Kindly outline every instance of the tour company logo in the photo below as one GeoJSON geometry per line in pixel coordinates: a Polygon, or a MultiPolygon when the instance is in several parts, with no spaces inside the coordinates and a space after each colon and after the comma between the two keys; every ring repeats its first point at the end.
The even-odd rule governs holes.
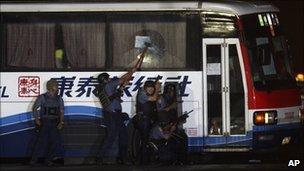
{"type": "Polygon", "coordinates": [[[289,160],[288,165],[290,167],[296,167],[300,166],[301,162],[300,160],[289,160]]]}
{"type": "Polygon", "coordinates": [[[18,96],[21,97],[35,97],[39,95],[40,93],[40,78],[37,76],[20,76],[18,79],[18,96]]]}

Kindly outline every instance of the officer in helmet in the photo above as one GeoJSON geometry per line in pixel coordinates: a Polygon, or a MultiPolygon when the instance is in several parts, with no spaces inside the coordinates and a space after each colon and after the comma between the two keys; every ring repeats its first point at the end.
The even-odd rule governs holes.
{"type": "Polygon", "coordinates": [[[58,82],[54,79],[50,79],[47,83],[47,92],[38,96],[33,106],[33,112],[35,120],[35,123],[39,130],[39,134],[37,144],[34,148],[32,157],[31,164],[36,164],[38,157],[38,155],[42,153],[46,154],[45,159],[46,164],[49,166],[53,165],[52,161],[55,153],[56,147],[61,146],[60,138],[60,134],[59,130],[63,129],[64,121],[64,103],[62,98],[58,94],[58,82]]]}
{"type": "Polygon", "coordinates": [[[99,99],[102,105],[103,119],[102,121],[107,128],[107,135],[99,152],[98,156],[100,160],[101,164],[113,164],[116,162],[112,159],[116,159],[116,161],[122,164],[126,162],[127,156],[127,148],[128,136],[126,126],[124,123],[125,118],[123,117],[126,116],[122,114],[122,108],[121,104],[122,102],[121,98],[123,91],[123,87],[128,83],[131,78],[133,73],[138,69],[135,67],[128,72],[119,78],[110,78],[110,75],[107,73],[101,73],[97,78],[99,83],[93,92],[99,99]],[[111,150],[117,136],[119,141],[118,148],[118,156],[115,156],[111,150]]]}
{"type": "Polygon", "coordinates": [[[139,116],[138,126],[138,130],[140,134],[141,143],[140,152],[139,157],[140,155],[140,164],[144,164],[142,165],[148,164],[149,160],[149,149],[148,147],[149,137],[153,122],[155,121],[156,113],[157,113],[156,102],[159,98],[158,95],[160,91],[161,86],[159,82],[155,82],[149,80],[145,82],[143,89],[142,88],[138,90],[137,99],[137,113],[139,116]]]}

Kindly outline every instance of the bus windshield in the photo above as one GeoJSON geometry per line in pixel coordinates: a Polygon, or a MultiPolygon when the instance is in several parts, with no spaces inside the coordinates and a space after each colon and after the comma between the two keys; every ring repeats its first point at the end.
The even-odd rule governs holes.
{"type": "Polygon", "coordinates": [[[244,29],[245,38],[248,49],[251,68],[252,79],[254,83],[255,88],[259,90],[270,90],[290,88],[295,87],[295,82],[292,76],[292,70],[290,62],[291,60],[288,46],[287,41],[282,33],[282,30],[276,13],[264,13],[262,14],[257,14],[244,16],[241,18],[243,23],[244,29]]]}

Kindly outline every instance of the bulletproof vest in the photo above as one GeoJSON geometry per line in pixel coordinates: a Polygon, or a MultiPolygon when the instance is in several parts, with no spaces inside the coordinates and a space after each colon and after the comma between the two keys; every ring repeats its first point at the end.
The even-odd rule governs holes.
{"type": "Polygon", "coordinates": [[[164,99],[167,106],[166,107],[172,104],[173,102],[174,104],[175,99],[174,98],[170,98],[170,97],[166,95],[162,95],[162,96],[164,99]]]}
{"type": "MultiPolygon", "coordinates": [[[[175,118],[177,118],[177,108],[173,108],[173,109],[168,110],[170,111],[161,111],[163,112],[158,114],[160,115],[158,117],[161,121],[162,119],[169,120],[167,119],[171,120],[175,118]]],[[[165,105],[166,103],[165,107],[167,107],[173,104],[176,100],[175,98],[171,98],[168,96],[164,95],[162,96],[165,101],[165,105]]]]}
{"type": "Polygon", "coordinates": [[[149,101],[143,104],[141,104],[139,103],[141,110],[143,115],[148,116],[154,121],[156,120],[156,116],[157,112],[156,102],[149,101]]]}
{"type": "Polygon", "coordinates": [[[103,108],[104,108],[110,105],[111,101],[108,95],[106,94],[105,89],[105,84],[100,84],[96,87],[97,93],[98,94],[96,94],[99,99],[101,103],[103,108]]]}
{"type": "Polygon", "coordinates": [[[44,116],[59,116],[60,112],[60,97],[58,94],[56,97],[56,104],[49,106],[50,101],[51,99],[46,95],[48,94],[43,94],[43,96],[45,100],[46,101],[42,104],[41,109],[43,111],[41,111],[44,116]]]}

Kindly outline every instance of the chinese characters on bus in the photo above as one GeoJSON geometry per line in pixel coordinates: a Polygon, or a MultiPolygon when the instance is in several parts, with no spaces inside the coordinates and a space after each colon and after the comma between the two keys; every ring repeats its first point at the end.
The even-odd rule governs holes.
{"type": "MultiPolygon", "coordinates": [[[[70,77],[66,77],[62,76],[62,77],[53,78],[58,81],[59,85],[59,92],[60,96],[73,97],[90,97],[93,92],[93,91],[98,83],[97,78],[92,77],[81,77],[77,83],[76,78],[76,76],[70,77]],[[74,93],[71,92],[73,92],[73,88],[74,86],[78,86],[77,87],[74,93]]],[[[178,76],[176,77],[168,77],[162,83],[162,77],[159,78],[163,85],[164,83],[169,82],[178,83],[180,87],[180,94],[182,97],[186,97],[190,95],[186,91],[186,89],[187,85],[191,84],[191,81],[189,81],[189,76],[178,76]]],[[[130,97],[132,97],[132,94],[136,93],[138,89],[142,86],[144,82],[146,77],[145,76],[141,76],[137,78],[132,77],[131,81],[130,82],[124,89],[125,96],[130,97]]],[[[155,77],[147,77],[147,80],[154,80],[157,78],[155,77]]]]}
{"type": "MultiPolygon", "coordinates": [[[[59,95],[63,97],[91,97],[95,88],[98,83],[97,79],[92,76],[88,77],[80,77],[78,80],[76,76],[63,76],[59,77],[52,77],[57,80],[59,84],[59,95]]],[[[40,86],[41,82],[39,76],[20,76],[18,79],[18,97],[35,97],[40,95],[40,86]]],[[[162,84],[163,85],[167,83],[175,83],[179,84],[180,94],[181,97],[188,97],[190,93],[186,91],[187,86],[192,83],[187,75],[183,76],[178,74],[178,76],[165,78],[162,76],[159,77],[159,79],[162,84]]],[[[127,97],[132,97],[144,83],[147,80],[156,80],[156,77],[138,76],[140,77],[132,77],[128,85],[125,86],[124,91],[124,95],[127,97]]]]}
{"type": "Polygon", "coordinates": [[[18,80],[18,96],[21,97],[34,97],[39,95],[40,93],[40,78],[37,76],[20,76],[18,80]]]}

